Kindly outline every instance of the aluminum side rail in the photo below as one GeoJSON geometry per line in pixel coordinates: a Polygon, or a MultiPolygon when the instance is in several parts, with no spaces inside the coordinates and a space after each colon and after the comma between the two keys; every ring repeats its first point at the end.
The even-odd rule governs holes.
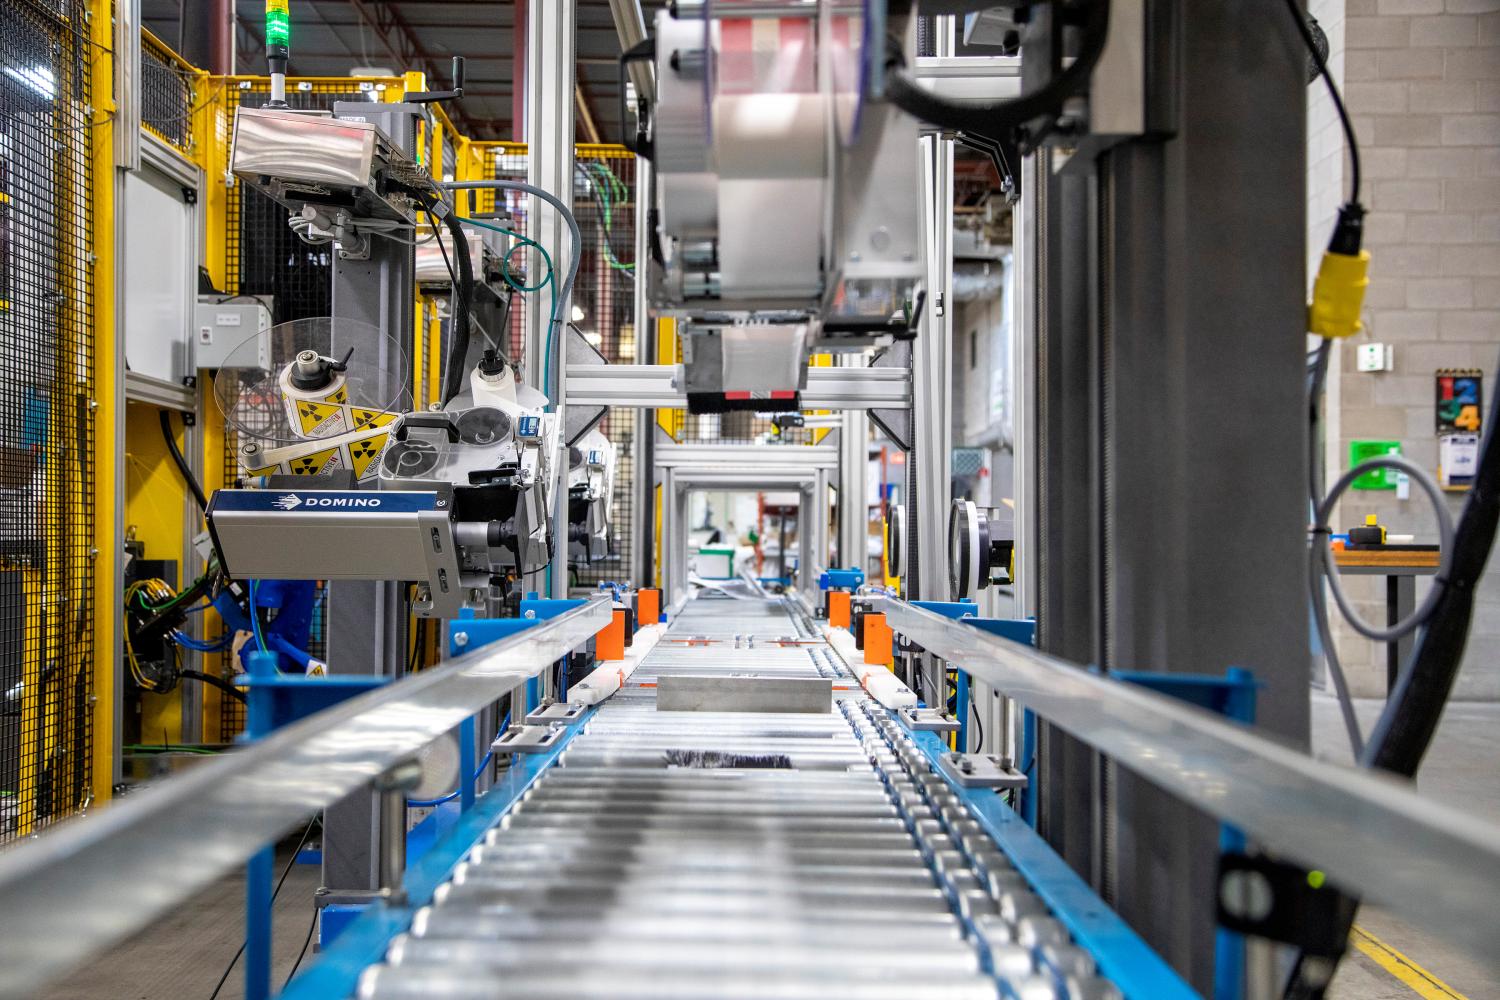
{"type": "Polygon", "coordinates": [[[583,643],[611,621],[610,599],[601,596],[580,607],[475,651],[354,698],[277,731],[265,739],[130,796],[92,816],[76,820],[0,856],[0,997],[26,998],[84,958],[121,939],[224,874],[316,812],[360,788],[583,643]]]}
{"type": "Polygon", "coordinates": [[[1267,851],[1326,873],[1334,883],[1376,901],[1417,926],[1440,929],[1442,939],[1462,946],[1486,968],[1500,973],[1500,909],[1500,830],[1461,812],[1417,796],[1404,783],[1366,771],[1324,763],[1173,699],[1092,673],[1071,663],[892,598],[882,602],[891,629],[1018,701],[1103,754],[1206,813],[1236,825],[1267,851]]]}
{"type": "MultiPolygon", "coordinates": [[[[685,394],[676,382],[677,367],[672,365],[571,365],[567,367],[566,396],[568,405],[586,405],[661,408],[681,408],[687,405],[685,394]]],[[[903,409],[911,405],[910,381],[906,370],[893,368],[809,368],[807,386],[801,393],[800,406],[804,409],[833,409],[837,410],[885,408],[903,409]]]]}

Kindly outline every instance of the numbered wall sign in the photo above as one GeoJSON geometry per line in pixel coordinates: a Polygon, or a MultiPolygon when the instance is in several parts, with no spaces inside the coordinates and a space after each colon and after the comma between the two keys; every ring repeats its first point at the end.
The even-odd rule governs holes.
{"type": "Polygon", "coordinates": [[[1439,436],[1457,434],[1479,434],[1482,428],[1483,401],[1482,372],[1477,369],[1439,369],[1436,374],[1436,431],[1439,436]]]}

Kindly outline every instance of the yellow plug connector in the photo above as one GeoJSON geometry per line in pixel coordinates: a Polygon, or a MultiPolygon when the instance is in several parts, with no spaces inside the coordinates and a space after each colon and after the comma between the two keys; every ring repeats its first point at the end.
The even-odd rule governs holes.
{"type": "Polygon", "coordinates": [[[1368,272],[1370,253],[1361,249],[1355,256],[1329,251],[1324,253],[1314,285],[1312,299],[1308,312],[1308,330],[1315,335],[1331,338],[1344,338],[1360,332],[1363,328],[1360,318],[1365,291],[1369,283],[1368,272]]]}

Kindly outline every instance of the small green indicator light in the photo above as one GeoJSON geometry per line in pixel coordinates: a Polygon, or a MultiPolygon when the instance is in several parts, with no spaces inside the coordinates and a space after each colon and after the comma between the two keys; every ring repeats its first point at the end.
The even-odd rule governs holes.
{"type": "Polygon", "coordinates": [[[1314,870],[1308,873],[1307,878],[1307,882],[1310,887],[1314,889],[1320,889],[1324,886],[1326,879],[1325,875],[1322,871],[1314,870]]]}
{"type": "Polygon", "coordinates": [[[266,41],[267,46],[289,47],[290,24],[288,0],[267,0],[265,17],[266,41]]]}

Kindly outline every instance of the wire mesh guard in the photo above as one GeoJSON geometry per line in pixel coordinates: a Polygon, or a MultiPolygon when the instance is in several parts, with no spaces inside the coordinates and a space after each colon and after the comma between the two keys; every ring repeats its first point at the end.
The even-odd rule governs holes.
{"type": "Polygon", "coordinates": [[[148,130],[180,151],[187,152],[192,149],[194,100],[193,74],[176,63],[166,51],[160,51],[148,38],[143,38],[140,57],[139,97],[141,123],[148,130]]]}
{"type": "Polygon", "coordinates": [[[28,835],[87,804],[92,781],[93,631],[93,506],[92,183],[90,152],[95,140],[91,116],[89,39],[73,26],[86,23],[84,4],[60,0],[54,4],[8,3],[0,6],[0,843],[28,835]]]}

